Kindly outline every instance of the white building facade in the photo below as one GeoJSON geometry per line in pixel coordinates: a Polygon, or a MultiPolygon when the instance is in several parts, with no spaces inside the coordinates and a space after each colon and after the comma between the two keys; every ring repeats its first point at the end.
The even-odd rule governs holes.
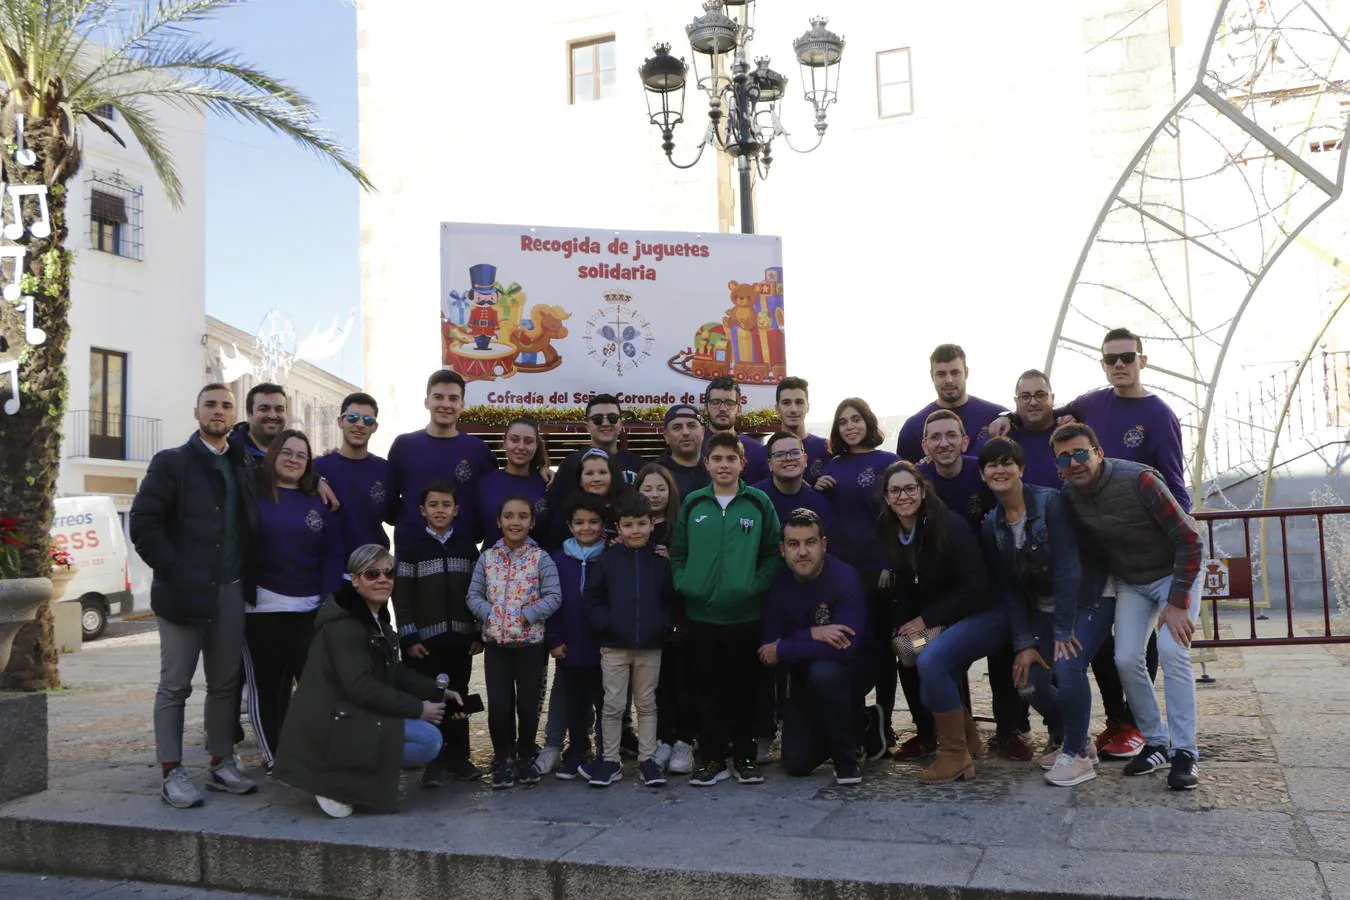
{"type": "Polygon", "coordinates": [[[192,416],[203,341],[205,309],[205,121],[200,115],[165,106],[157,110],[183,185],[184,206],[173,210],[147,158],[117,118],[110,124],[129,141],[125,149],[95,128],[83,130],[83,167],[70,185],[67,214],[75,256],[72,283],[71,334],[67,349],[70,390],[57,495],[110,494],[124,516],[154,452],[183,441],[196,425],[192,416]]]}

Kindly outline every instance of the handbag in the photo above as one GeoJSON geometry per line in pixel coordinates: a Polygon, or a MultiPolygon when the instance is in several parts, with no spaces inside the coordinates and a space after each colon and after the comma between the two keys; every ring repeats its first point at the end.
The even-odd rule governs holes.
{"type": "Polygon", "coordinates": [[[896,634],[892,639],[892,648],[900,664],[910,669],[917,665],[919,655],[923,649],[943,631],[942,626],[926,628],[921,634],[914,636],[896,634]]]}

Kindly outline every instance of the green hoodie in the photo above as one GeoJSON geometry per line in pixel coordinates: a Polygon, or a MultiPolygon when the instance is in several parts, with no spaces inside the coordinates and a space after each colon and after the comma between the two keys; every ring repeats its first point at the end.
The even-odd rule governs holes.
{"type": "Polygon", "coordinates": [[[725,625],[752,622],[761,619],[761,602],[780,568],[780,524],[769,496],[741,482],[738,492],[723,511],[714,493],[713,484],[692,492],[683,501],[669,549],[675,588],[685,601],[686,616],[693,621],[725,625]]]}

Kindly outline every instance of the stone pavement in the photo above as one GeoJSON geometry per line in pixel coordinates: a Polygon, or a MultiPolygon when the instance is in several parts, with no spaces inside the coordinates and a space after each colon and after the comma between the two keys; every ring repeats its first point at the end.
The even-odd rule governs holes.
{"type": "MultiPolygon", "coordinates": [[[[158,658],[153,624],[144,622],[62,660],[66,689],[51,695],[51,790],[0,807],[0,869],[176,884],[192,888],[317,897],[507,896],[514,897],[1048,897],[1350,898],[1350,646],[1224,650],[1209,668],[1218,683],[1201,686],[1201,787],[1186,794],[1165,791],[1161,774],[1126,780],[1118,763],[1104,763],[1099,779],[1069,790],[1047,787],[1031,765],[982,760],[974,783],[928,787],[916,782],[917,765],[882,761],[868,766],[861,787],[837,788],[824,770],[809,779],[789,779],[769,765],[766,785],[692,788],[676,778],[662,791],[636,785],[630,765],[624,781],[604,791],[548,778],[538,787],[495,792],[480,784],[456,784],[432,793],[409,781],[405,814],[327,820],[304,794],[271,782],[250,798],[209,795],[205,809],[178,812],[159,803],[149,718],[158,658]]],[[[200,689],[190,701],[188,743],[201,745],[200,689]]],[[[485,722],[476,721],[473,746],[486,753],[485,722]]],[[[11,893],[0,879],[0,896],[43,897],[46,893],[11,893]]],[[[198,748],[187,761],[200,772],[205,756],[198,748]]],[[[987,692],[975,681],[977,707],[987,707],[987,692]]]]}

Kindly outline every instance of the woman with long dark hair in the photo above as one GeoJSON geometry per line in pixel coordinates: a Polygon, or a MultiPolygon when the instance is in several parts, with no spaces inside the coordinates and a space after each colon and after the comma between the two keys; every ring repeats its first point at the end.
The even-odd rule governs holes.
{"type": "Polygon", "coordinates": [[[999,649],[1008,639],[1007,614],[992,588],[978,540],[963,518],[946,506],[912,463],[900,460],[887,467],[881,480],[888,510],[881,517],[879,532],[888,549],[895,578],[892,633],[905,651],[901,662],[913,660],[915,666],[901,665],[901,678],[916,721],[932,720],[938,755],[937,760],[919,775],[926,784],[974,778],[973,758],[980,741],[969,711],[962,704],[960,684],[969,665],[999,649]]]}
{"type": "MultiPolygon", "coordinates": [[[[885,438],[868,403],[860,398],[847,398],[837,405],[831,428],[828,447],[832,456],[815,484],[815,490],[827,493],[835,517],[830,538],[830,552],[853,567],[861,577],[868,597],[868,638],[863,648],[867,666],[871,668],[887,746],[896,743],[892,722],[896,692],[895,660],[888,643],[889,630],[891,574],[885,547],[875,527],[882,510],[881,473],[899,457],[880,448],[885,438]]],[[[895,752],[902,758],[914,758],[914,741],[908,741],[895,752]]]]}
{"type": "Polygon", "coordinates": [[[258,527],[251,542],[251,576],[256,589],[253,603],[246,608],[244,662],[250,719],[262,753],[265,768],[271,770],[294,683],[303,671],[316,612],[325,597],[341,588],[344,566],[342,538],[336,519],[319,497],[310,444],[303,431],[285,430],[274,439],[258,473],[257,493],[258,527]]]}
{"type": "Polygon", "coordinates": [[[538,540],[547,534],[548,518],[547,486],[542,473],[549,465],[548,446],[537,421],[528,417],[516,417],[508,423],[503,436],[505,466],[481,477],[477,486],[478,520],[483,532],[483,548],[492,547],[502,535],[496,521],[496,514],[504,498],[512,496],[524,496],[533,503],[535,514],[535,528],[532,536],[538,540]]]}

